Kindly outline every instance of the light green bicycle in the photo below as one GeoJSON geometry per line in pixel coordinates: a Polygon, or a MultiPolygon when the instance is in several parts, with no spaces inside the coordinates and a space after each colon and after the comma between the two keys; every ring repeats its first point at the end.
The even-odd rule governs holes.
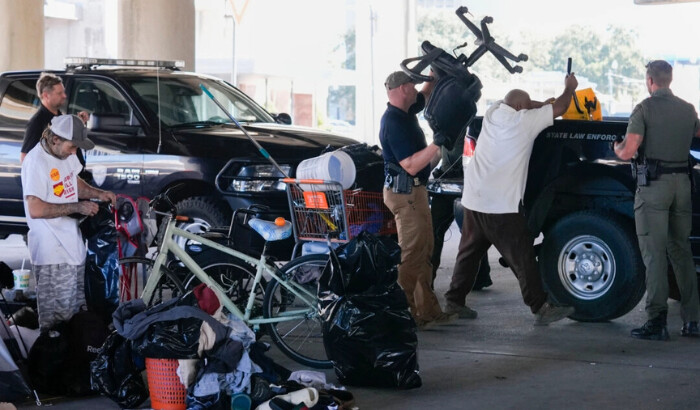
{"type": "MultiPolygon", "coordinates": [[[[204,282],[214,293],[226,310],[243,321],[255,330],[263,329],[284,354],[299,363],[314,368],[331,368],[331,363],[327,358],[323,344],[322,323],[317,305],[317,282],[329,259],[329,255],[313,254],[295,258],[279,268],[265,256],[265,251],[258,259],[217,242],[214,238],[191,233],[177,227],[177,221],[187,221],[188,217],[178,216],[167,191],[152,200],[150,204],[151,210],[162,217],[156,241],[158,247],[154,258],[131,257],[119,259],[121,267],[146,279],[141,298],[150,306],[180,295],[204,282]],[[193,259],[178,243],[178,237],[201,244],[203,251],[193,259]]],[[[292,231],[292,224],[278,217],[279,224],[254,218],[246,218],[248,225],[265,238],[265,243],[290,237],[292,231]]]]}

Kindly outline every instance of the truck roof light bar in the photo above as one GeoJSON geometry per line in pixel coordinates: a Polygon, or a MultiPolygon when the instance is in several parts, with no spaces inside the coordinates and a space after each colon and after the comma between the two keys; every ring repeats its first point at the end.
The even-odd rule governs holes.
{"type": "Polygon", "coordinates": [[[184,68],[185,64],[183,60],[155,60],[133,59],[119,59],[99,58],[77,57],[68,57],[63,60],[67,69],[75,69],[80,68],[87,69],[91,69],[97,66],[141,67],[164,68],[176,70],[184,68]]]}

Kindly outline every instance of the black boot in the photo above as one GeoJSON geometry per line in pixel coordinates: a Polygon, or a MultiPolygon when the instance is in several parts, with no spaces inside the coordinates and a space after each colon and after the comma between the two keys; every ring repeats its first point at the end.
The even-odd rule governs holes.
{"type": "Polygon", "coordinates": [[[681,336],[688,337],[699,337],[700,335],[700,331],[698,327],[698,322],[696,321],[693,321],[689,322],[685,322],[681,330],[681,336]]]}
{"type": "Polygon", "coordinates": [[[655,318],[647,321],[641,328],[633,329],[631,332],[631,336],[635,338],[649,340],[669,340],[669,334],[666,325],[666,312],[663,312],[655,318]]]}

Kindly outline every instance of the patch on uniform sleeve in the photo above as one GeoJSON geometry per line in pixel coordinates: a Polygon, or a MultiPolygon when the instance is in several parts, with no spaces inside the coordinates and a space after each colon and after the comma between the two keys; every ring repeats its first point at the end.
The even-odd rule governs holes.
{"type": "Polygon", "coordinates": [[[56,181],[58,181],[60,178],[60,173],[58,169],[54,168],[50,170],[50,176],[51,180],[56,181]]]}
{"type": "Polygon", "coordinates": [[[59,182],[59,183],[53,185],[53,189],[54,195],[59,197],[63,195],[64,191],[64,187],[63,182],[59,182]]]}

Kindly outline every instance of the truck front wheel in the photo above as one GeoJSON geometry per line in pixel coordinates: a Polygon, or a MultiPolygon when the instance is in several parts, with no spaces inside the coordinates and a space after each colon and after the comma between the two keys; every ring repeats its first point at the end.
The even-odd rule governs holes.
{"type": "MultiPolygon", "coordinates": [[[[178,227],[192,233],[199,234],[209,231],[212,227],[224,227],[229,225],[229,220],[221,206],[214,197],[204,196],[199,197],[192,197],[181,200],[176,205],[178,214],[191,217],[189,222],[179,222],[178,227]]],[[[178,244],[184,249],[187,245],[187,240],[184,238],[177,238],[178,244]]]]}
{"type": "Polygon", "coordinates": [[[631,223],[613,215],[592,211],[582,211],[563,217],[545,234],[539,256],[539,266],[544,285],[551,297],[560,303],[571,305],[577,310],[570,318],[581,321],[607,321],[624,315],[636,306],[645,292],[644,267],[633,226],[631,223]]]}

